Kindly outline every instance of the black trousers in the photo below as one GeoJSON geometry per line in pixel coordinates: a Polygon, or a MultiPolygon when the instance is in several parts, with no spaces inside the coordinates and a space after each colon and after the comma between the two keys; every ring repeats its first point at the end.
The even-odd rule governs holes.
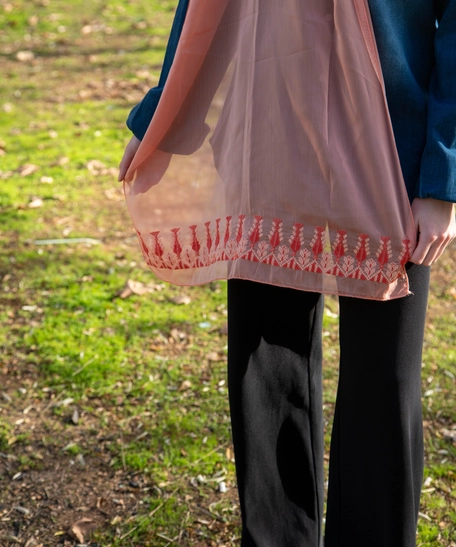
{"type": "MultiPolygon", "coordinates": [[[[323,461],[324,449],[322,405],[322,332],[323,298],[320,294],[304,292],[241,280],[229,280],[228,285],[228,321],[229,325],[228,374],[232,427],[242,519],[242,547],[321,547],[324,491],[323,461]]],[[[420,382],[422,347],[429,282],[429,267],[410,265],[408,271],[413,295],[392,301],[382,302],[340,297],[340,336],[341,354],[339,382],[331,444],[329,482],[324,547],[414,547],[423,470],[423,443],[420,382]]]]}

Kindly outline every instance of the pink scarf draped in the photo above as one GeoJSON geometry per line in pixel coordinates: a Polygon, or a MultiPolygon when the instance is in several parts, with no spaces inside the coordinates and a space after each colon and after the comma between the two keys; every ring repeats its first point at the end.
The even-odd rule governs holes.
{"type": "Polygon", "coordinates": [[[405,266],[415,246],[415,228],[397,154],[367,0],[191,0],[174,62],[161,101],[127,174],[125,185],[126,199],[147,265],[162,279],[180,285],[196,285],[218,279],[241,278],[304,290],[382,300],[409,295],[405,266]]]}

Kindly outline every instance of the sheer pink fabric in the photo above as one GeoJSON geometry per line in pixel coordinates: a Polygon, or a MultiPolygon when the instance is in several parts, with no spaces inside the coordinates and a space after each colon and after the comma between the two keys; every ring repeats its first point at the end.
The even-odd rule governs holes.
{"type": "Polygon", "coordinates": [[[201,284],[215,279],[242,278],[305,290],[383,300],[409,294],[405,265],[415,245],[415,229],[393,137],[374,37],[366,0],[191,0],[178,50],[159,106],[128,172],[125,185],[127,203],[148,265],[160,278],[180,285],[201,284]]]}

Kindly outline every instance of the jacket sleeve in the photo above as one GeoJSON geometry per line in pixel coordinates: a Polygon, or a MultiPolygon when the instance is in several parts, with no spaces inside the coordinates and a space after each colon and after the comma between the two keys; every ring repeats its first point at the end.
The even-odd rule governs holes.
{"type": "Polygon", "coordinates": [[[456,203],[456,0],[437,0],[436,5],[438,25],[435,37],[435,65],[429,86],[427,139],[421,160],[420,177],[416,197],[437,199],[456,203]]]}
{"type": "Polygon", "coordinates": [[[189,0],[179,0],[169,40],[159,81],[158,86],[153,88],[145,95],[144,99],[131,110],[127,120],[127,126],[139,140],[142,140],[158,105],[173,62],[186,16],[189,0]]]}

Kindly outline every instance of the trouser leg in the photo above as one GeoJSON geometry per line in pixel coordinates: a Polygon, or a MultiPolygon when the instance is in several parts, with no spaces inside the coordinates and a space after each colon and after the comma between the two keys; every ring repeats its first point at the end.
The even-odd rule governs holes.
{"type": "Polygon", "coordinates": [[[429,268],[413,265],[408,270],[413,295],[386,303],[349,298],[340,298],[340,331],[341,357],[340,374],[330,454],[330,475],[325,543],[326,547],[414,547],[423,470],[423,443],[420,382],[422,357],[422,348],[429,281],[429,268]]]}
{"type": "Polygon", "coordinates": [[[229,280],[228,285],[228,379],[233,437],[243,528],[242,547],[319,547],[321,543],[321,518],[323,499],[323,428],[321,382],[321,330],[323,299],[319,294],[309,293],[241,280],[229,280]]]}

